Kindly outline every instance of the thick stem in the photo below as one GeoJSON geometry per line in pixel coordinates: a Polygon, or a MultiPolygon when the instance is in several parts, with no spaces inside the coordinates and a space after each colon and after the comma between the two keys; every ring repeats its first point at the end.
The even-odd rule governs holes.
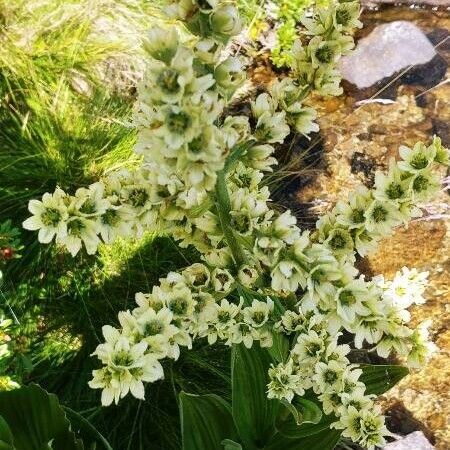
{"type": "Polygon", "coordinates": [[[241,267],[245,262],[245,257],[241,247],[231,227],[231,218],[230,214],[231,206],[230,200],[226,184],[225,175],[226,174],[225,170],[222,170],[218,173],[216,185],[216,196],[218,213],[221,227],[227,243],[230,249],[237,268],[241,267]]]}

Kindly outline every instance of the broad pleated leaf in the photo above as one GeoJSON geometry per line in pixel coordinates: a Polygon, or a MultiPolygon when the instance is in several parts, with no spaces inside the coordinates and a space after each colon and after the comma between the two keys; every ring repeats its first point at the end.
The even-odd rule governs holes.
{"type": "Polygon", "coordinates": [[[0,415],[0,450],[14,450],[12,433],[8,425],[4,419],[0,415]]]}
{"type": "Polygon", "coordinates": [[[276,427],[280,435],[289,438],[301,438],[313,435],[321,432],[330,428],[331,423],[336,421],[335,416],[323,414],[321,410],[315,402],[303,398],[299,398],[294,400],[295,405],[291,404],[290,407],[285,406],[280,412],[276,422],[276,427]]]}
{"type": "Polygon", "coordinates": [[[247,450],[263,447],[269,438],[273,435],[275,419],[279,408],[279,402],[267,399],[268,370],[271,364],[275,362],[267,350],[255,345],[250,349],[246,349],[243,345],[233,346],[232,357],[232,403],[233,417],[244,447],[247,450]]]}
{"type": "Polygon", "coordinates": [[[366,386],[366,393],[369,394],[381,395],[393,387],[404,377],[409,373],[408,369],[406,367],[395,365],[361,365],[360,367],[363,372],[360,379],[366,386]]]}
{"type": "Polygon", "coordinates": [[[265,450],[333,450],[338,442],[341,434],[341,430],[330,429],[329,425],[322,431],[312,435],[301,438],[288,438],[277,433],[265,448],[265,450]]]}
{"type": "Polygon", "coordinates": [[[83,450],[82,442],[76,439],[74,434],[70,429],[70,423],[67,419],[55,395],[48,393],[37,385],[33,384],[14,390],[0,393],[0,414],[9,426],[14,440],[14,447],[18,450],[41,450],[46,448],[51,441],[53,450],[83,450]]]}
{"type": "Polygon", "coordinates": [[[229,404],[219,396],[213,395],[195,395],[182,392],[180,395],[180,409],[183,450],[224,450],[222,443],[226,439],[238,441],[236,431],[231,413],[231,408],[229,404]]]}
{"type": "Polygon", "coordinates": [[[274,332],[272,335],[273,337],[273,343],[272,347],[268,349],[269,352],[272,357],[277,363],[286,362],[288,357],[289,351],[289,340],[284,334],[274,332]]]}

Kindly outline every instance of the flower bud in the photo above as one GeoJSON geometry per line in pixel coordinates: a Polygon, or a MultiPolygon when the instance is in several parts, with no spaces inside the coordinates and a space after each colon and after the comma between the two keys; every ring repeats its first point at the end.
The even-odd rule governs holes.
{"type": "Polygon", "coordinates": [[[213,11],[210,17],[210,22],[213,32],[219,34],[228,36],[232,36],[237,34],[241,31],[242,25],[237,8],[231,4],[225,4],[220,6],[213,11]]]}
{"type": "Polygon", "coordinates": [[[242,84],[246,78],[246,74],[244,70],[240,58],[234,57],[229,57],[224,61],[217,66],[214,73],[214,77],[219,87],[223,89],[227,94],[232,95],[242,84]]]}
{"type": "Polygon", "coordinates": [[[156,25],[151,28],[148,33],[146,38],[143,43],[144,48],[153,58],[169,64],[177,51],[179,40],[177,32],[175,28],[165,29],[156,25]]]}

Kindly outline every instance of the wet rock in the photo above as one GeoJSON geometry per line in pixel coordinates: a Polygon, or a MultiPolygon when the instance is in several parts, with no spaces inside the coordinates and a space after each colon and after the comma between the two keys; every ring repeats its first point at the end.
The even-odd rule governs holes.
{"type": "Polygon", "coordinates": [[[374,169],[376,168],[376,164],[373,158],[366,154],[361,152],[354,152],[351,158],[351,172],[356,174],[357,173],[363,173],[366,179],[366,184],[370,187],[374,184],[374,169]]]}
{"type": "Polygon", "coordinates": [[[431,445],[422,432],[417,431],[399,440],[386,445],[383,450],[434,450],[434,447],[431,445]]]}
{"type": "Polygon", "coordinates": [[[437,54],[428,62],[429,63],[416,65],[406,72],[399,80],[402,84],[420,85],[426,88],[430,88],[438,84],[445,76],[447,68],[447,61],[441,56],[437,54]]]}
{"type": "MultiPolygon", "coordinates": [[[[428,38],[434,46],[438,46],[437,49],[438,52],[445,51],[450,51],[450,39],[448,39],[450,33],[447,29],[443,28],[437,28],[426,34],[428,38]]],[[[450,5],[450,0],[449,3],[450,5]]]]}
{"type": "Polygon", "coordinates": [[[361,39],[358,43],[355,51],[341,60],[340,69],[343,76],[346,80],[360,88],[367,88],[379,81],[394,74],[411,65],[419,65],[427,63],[435,57],[436,53],[431,42],[421,30],[411,22],[403,21],[394,21],[377,27],[366,37],[361,39]]]}

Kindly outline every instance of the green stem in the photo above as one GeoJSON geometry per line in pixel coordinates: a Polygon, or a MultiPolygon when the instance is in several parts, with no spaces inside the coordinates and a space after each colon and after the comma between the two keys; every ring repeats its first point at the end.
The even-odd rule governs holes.
{"type": "Polygon", "coordinates": [[[230,216],[231,204],[226,184],[225,173],[226,175],[225,168],[218,173],[216,185],[216,196],[218,213],[221,227],[227,243],[231,251],[235,263],[238,268],[242,266],[245,262],[245,257],[241,247],[231,227],[231,214],[230,216]]]}

